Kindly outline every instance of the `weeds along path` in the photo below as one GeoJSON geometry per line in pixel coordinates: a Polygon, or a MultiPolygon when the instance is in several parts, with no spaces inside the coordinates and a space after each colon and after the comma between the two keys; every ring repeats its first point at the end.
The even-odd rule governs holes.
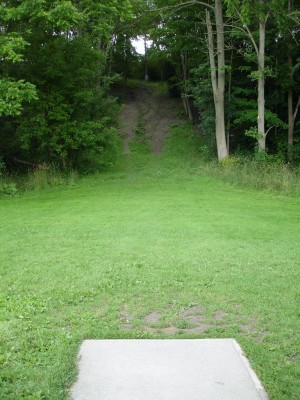
{"type": "Polygon", "coordinates": [[[134,138],[136,134],[143,135],[151,142],[151,149],[154,154],[159,155],[162,151],[165,139],[172,125],[177,123],[182,120],[179,115],[181,111],[180,107],[181,103],[180,99],[176,98],[170,98],[166,90],[163,86],[145,83],[141,83],[133,92],[133,96],[125,101],[125,105],[121,112],[121,129],[124,140],[124,154],[130,154],[130,141],[134,138]]]}

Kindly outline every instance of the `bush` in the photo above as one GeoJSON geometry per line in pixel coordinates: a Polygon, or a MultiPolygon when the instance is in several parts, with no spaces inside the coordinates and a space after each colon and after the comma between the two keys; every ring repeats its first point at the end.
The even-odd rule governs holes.
{"type": "MultiPolygon", "coordinates": [[[[78,119],[73,119],[74,110],[72,105],[67,103],[65,97],[56,93],[41,100],[35,105],[36,110],[23,119],[18,129],[18,134],[21,138],[23,145],[23,149],[29,153],[31,159],[35,158],[46,163],[54,163],[64,168],[90,169],[93,164],[95,168],[110,166],[116,160],[119,150],[116,130],[110,126],[114,120],[112,115],[103,116],[99,115],[97,119],[90,117],[87,112],[86,118],[78,119]]],[[[105,102],[110,111],[106,113],[116,114],[118,107],[113,99],[102,99],[102,103],[105,102]]]]}

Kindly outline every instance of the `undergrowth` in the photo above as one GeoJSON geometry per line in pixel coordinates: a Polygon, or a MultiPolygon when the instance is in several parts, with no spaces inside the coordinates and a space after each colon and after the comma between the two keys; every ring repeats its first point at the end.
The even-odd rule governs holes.
{"type": "Polygon", "coordinates": [[[193,173],[198,173],[205,174],[219,178],[225,183],[225,182],[235,186],[240,186],[255,189],[260,189],[281,192],[285,195],[300,196],[300,167],[292,166],[272,157],[258,157],[254,154],[252,157],[238,156],[231,156],[219,162],[216,159],[212,145],[208,138],[189,124],[181,124],[183,125],[173,127],[166,144],[163,157],[175,160],[175,163],[181,162],[192,167],[193,173]]]}
{"type": "Polygon", "coordinates": [[[230,157],[219,163],[212,162],[207,165],[208,172],[210,172],[233,185],[237,185],[255,189],[262,189],[272,191],[279,191],[286,195],[300,196],[300,168],[296,168],[284,163],[280,163],[264,161],[259,161],[254,158],[246,158],[230,157]]]}
{"type": "MultiPolygon", "coordinates": [[[[167,169],[169,174],[172,169],[174,176],[178,168],[186,168],[192,174],[213,176],[231,185],[263,190],[280,192],[285,195],[292,196],[300,196],[300,168],[275,160],[271,157],[262,158],[239,156],[232,155],[220,162],[217,161],[211,144],[204,135],[188,123],[172,126],[159,162],[160,171],[167,169]]],[[[62,171],[54,165],[42,163],[26,174],[20,175],[10,175],[6,173],[5,168],[1,163],[0,180],[0,196],[15,196],[27,191],[51,189],[57,187],[69,187],[76,186],[81,179],[76,170],[62,171]]],[[[157,173],[157,164],[153,165],[150,161],[151,157],[149,140],[145,137],[143,124],[138,122],[133,141],[131,143],[132,159],[138,159],[139,164],[146,163],[149,169],[154,168],[153,173],[157,173]]],[[[124,167],[124,162],[121,160],[113,172],[124,167]]]]}
{"type": "Polygon", "coordinates": [[[0,177],[0,195],[9,196],[15,196],[27,191],[36,190],[41,190],[50,189],[56,187],[65,187],[74,186],[78,180],[78,174],[75,170],[63,171],[53,165],[43,163],[31,170],[27,174],[17,175],[12,175],[4,172],[0,177]]]}

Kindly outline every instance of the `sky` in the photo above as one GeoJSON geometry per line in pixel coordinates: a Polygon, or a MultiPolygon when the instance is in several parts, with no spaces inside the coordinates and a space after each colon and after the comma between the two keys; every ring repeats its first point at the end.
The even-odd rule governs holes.
{"type": "Polygon", "coordinates": [[[140,39],[134,40],[131,41],[133,46],[134,46],[136,50],[139,54],[143,54],[144,56],[145,52],[144,43],[144,39],[142,38],[138,38],[140,39]]]}
{"type": "MultiPolygon", "coordinates": [[[[138,53],[144,55],[145,53],[144,41],[144,37],[140,36],[141,37],[137,37],[137,39],[131,40],[132,44],[135,48],[138,53]]],[[[148,40],[147,43],[147,47],[149,48],[152,42],[153,41],[148,40]]]]}

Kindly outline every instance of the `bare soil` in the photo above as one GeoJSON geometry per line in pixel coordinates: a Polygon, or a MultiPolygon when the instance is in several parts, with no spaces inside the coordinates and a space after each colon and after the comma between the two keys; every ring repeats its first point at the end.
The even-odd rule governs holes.
{"type": "Polygon", "coordinates": [[[181,99],[175,98],[170,98],[168,94],[163,90],[159,90],[159,88],[154,88],[146,83],[141,83],[131,94],[126,100],[120,115],[121,123],[121,130],[124,140],[124,154],[130,154],[130,142],[134,137],[137,129],[142,126],[144,135],[150,140],[151,145],[151,149],[154,154],[159,155],[162,151],[166,137],[172,125],[179,123],[183,120],[179,115],[182,109],[181,104],[181,99]]]}
{"type": "MultiPolygon", "coordinates": [[[[123,305],[120,310],[119,317],[119,327],[124,330],[128,330],[133,331],[139,327],[145,331],[154,334],[175,335],[179,333],[194,334],[199,334],[207,332],[209,329],[219,327],[234,327],[229,323],[227,313],[221,310],[217,310],[212,316],[211,318],[208,318],[205,308],[200,305],[196,305],[182,310],[174,315],[171,320],[164,318],[167,314],[171,314],[169,309],[160,311],[156,310],[150,312],[140,318],[133,314],[127,312],[127,305],[123,305]]],[[[240,330],[246,334],[251,336],[257,341],[261,341],[265,335],[267,333],[259,330],[255,320],[249,319],[247,324],[241,322],[239,325],[240,330]]]]}
{"type": "MultiPolygon", "coordinates": [[[[212,321],[208,321],[205,313],[205,309],[201,306],[194,306],[177,313],[174,317],[174,323],[164,323],[164,316],[162,312],[156,310],[149,313],[140,318],[140,323],[145,331],[155,334],[161,334],[174,335],[179,332],[188,333],[202,333],[206,331],[210,328],[220,324],[224,325],[224,319],[226,314],[221,311],[217,311],[214,316],[212,321]]],[[[120,314],[120,328],[127,330],[134,330],[136,327],[137,318],[132,314],[130,314],[124,310],[124,306],[121,307],[120,314]]]]}

